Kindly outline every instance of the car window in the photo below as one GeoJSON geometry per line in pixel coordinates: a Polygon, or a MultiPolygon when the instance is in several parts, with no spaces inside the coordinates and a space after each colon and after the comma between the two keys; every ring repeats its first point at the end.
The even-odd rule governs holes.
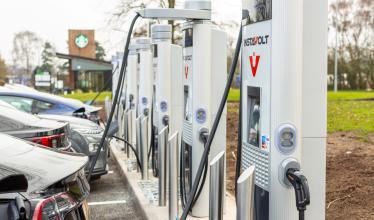
{"type": "Polygon", "coordinates": [[[37,100],[33,100],[32,104],[32,108],[31,111],[33,114],[37,114],[53,108],[55,106],[51,103],[37,100]]]}
{"type": "Polygon", "coordinates": [[[14,96],[0,96],[0,100],[6,102],[21,111],[27,112],[28,113],[37,114],[53,108],[55,106],[51,103],[47,102],[29,98],[14,96]]]}
{"type": "Polygon", "coordinates": [[[4,101],[13,106],[19,110],[30,113],[32,112],[32,106],[33,100],[28,98],[13,96],[0,96],[0,100],[4,101]]]}

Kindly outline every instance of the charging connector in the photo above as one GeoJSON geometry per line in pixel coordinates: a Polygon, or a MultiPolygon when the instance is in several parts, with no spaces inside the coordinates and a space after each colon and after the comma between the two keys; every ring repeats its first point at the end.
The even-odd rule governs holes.
{"type": "Polygon", "coordinates": [[[306,209],[306,206],[310,204],[310,195],[308,183],[306,177],[298,170],[300,169],[289,168],[286,173],[286,177],[293,187],[295,191],[296,201],[296,205],[297,209],[299,212],[299,220],[304,220],[304,213],[306,209]]]}

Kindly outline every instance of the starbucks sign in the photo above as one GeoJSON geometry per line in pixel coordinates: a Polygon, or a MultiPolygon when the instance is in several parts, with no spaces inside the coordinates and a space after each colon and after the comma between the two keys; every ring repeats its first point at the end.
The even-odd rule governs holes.
{"type": "Polygon", "coordinates": [[[88,37],[86,35],[80,34],[77,37],[76,35],[75,42],[76,46],[82,49],[86,47],[88,44],[88,37]]]}

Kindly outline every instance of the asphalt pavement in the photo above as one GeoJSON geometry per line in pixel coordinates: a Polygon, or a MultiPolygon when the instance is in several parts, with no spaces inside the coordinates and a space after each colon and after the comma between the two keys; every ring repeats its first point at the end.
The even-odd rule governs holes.
{"type": "Polygon", "coordinates": [[[139,211],[139,205],[137,201],[129,188],[128,184],[121,178],[117,168],[114,163],[113,159],[109,159],[109,173],[101,177],[102,178],[91,183],[91,192],[89,197],[88,202],[90,209],[90,214],[91,220],[125,220],[129,219],[134,220],[142,220],[146,219],[141,211],[139,211]]]}

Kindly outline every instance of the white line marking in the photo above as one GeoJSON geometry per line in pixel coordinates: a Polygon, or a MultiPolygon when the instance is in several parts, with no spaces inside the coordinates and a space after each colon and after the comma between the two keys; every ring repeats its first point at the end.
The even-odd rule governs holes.
{"type": "Polygon", "coordinates": [[[115,172],[111,170],[110,171],[109,169],[108,174],[113,174],[115,172]]]}
{"type": "Polygon", "coordinates": [[[119,200],[117,201],[110,201],[96,202],[92,202],[88,203],[89,206],[104,205],[118,204],[122,204],[126,203],[126,200],[119,200]]]}

